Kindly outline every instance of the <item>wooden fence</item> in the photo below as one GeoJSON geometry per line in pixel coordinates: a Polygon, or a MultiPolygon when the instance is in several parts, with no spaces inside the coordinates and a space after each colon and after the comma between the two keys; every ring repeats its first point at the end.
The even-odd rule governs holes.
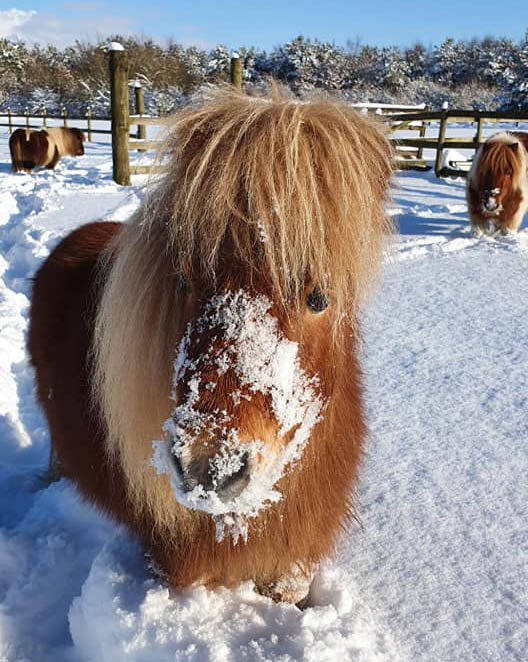
{"type": "MultiPolygon", "coordinates": [[[[134,174],[148,174],[155,168],[151,165],[130,165],[129,152],[135,150],[142,152],[152,149],[157,149],[161,143],[156,140],[146,140],[146,125],[167,125],[167,118],[145,116],[144,111],[143,89],[137,81],[131,82],[135,89],[135,99],[136,111],[134,115],[129,115],[128,82],[128,55],[121,45],[115,42],[109,46],[109,57],[111,92],[112,129],[113,177],[118,184],[130,185],[130,176],[134,174]],[[130,136],[130,127],[136,124],[138,128],[135,136],[130,136]]],[[[231,83],[240,89],[242,85],[242,63],[238,54],[233,52],[230,63],[230,75],[231,83]]]]}
{"type": "MultiPolygon", "coordinates": [[[[161,143],[156,140],[146,140],[146,125],[166,125],[168,119],[144,115],[143,89],[137,81],[128,82],[128,55],[120,44],[112,43],[109,49],[110,57],[109,61],[110,71],[112,116],[113,174],[115,182],[125,185],[130,184],[130,175],[151,173],[155,166],[130,164],[129,152],[135,150],[142,152],[152,149],[157,149],[161,143]],[[129,115],[127,84],[135,87],[135,114],[129,115]],[[136,124],[138,128],[136,134],[132,135],[130,130],[136,124]]],[[[386,119],[402,112],[420,112],[426,110],[424,103],[418,106],[367,103],[351,104],[363,113],[381,115],[386,119]]],[[[230,79],[232,84],[240,89],[242,85],[242,63],[238,54],[233,52],[230,65],[230,79]]],[[[425,123],[415,126],[409,122],[409,129],[418,131],[421,137],[425,135],[425,123]]],[[[421,158],[423,150],[417,149],[415,156],[421,158]]]]}
{"type": "Polygon", "coordinates": [[[457,176],[466,177],[468,168],[454,168],[443,165],[443,151],[448,148],[477,150],[480,144],[484,143],[483,133],[484,123],[528,122],[528,112],[502,112],[446,109],[441,111],[422,111],[384,116],[382,119],[390,124],[392,132],[419,128],[421,136],[414,138],[391,138],[396,148],[399,168],[428,168],[428,162],[423,159],[423,149],[432,149],[436,152],[434,169],[437,177],[457,176]],[[460,123],[472,123],[476,125],[474,136],[468,138],[447,136],[449,124],[460,123]],[[437,137],[426,137],[426,128],[433,124],[438,124],[437,137]],[[410,153],[409,149],[417,150],[410,153]]]}
{"type": "Polygon", "coordinates": [[[92,110],[88,106],[85,115],[73,116],[69,116],[66,107],[62,109],[61,115],[49,115],[46,108],[42,108],[41,113],[32,114],[27,107],[23,110],[13,111],[8,107],[7,113],[0,113],[0,127],[7,127],[11,134],[15,128],[36,129],[43,129],[47,128],[49,120],[57,120],[61,122],[64,127],[68,127],[68,122],[73,121],[87,124],[78,128],[84,129],[88,141],[92,141],[92,134],[111,134],[111,130],[93,128],[92,110]],[[39,122],[37,124],[31,122],[33,121],[39,122]],[[20,118],[24,118],[22,123],[20,118]]]}
{"type": "MultiPolygon", "coordinates": [[[[400,131],[418,132],[416,137],[390,137],[396,149],[398,169],[430,169],[429,163],[424,157],[424,149],[435,150],[434,168],[436,176],[467,176],[469,161],[459,162],[453,167],[443,165],[443,151],[450,148],[475,151],[483,141],[483,128],[485,123],[528,122],[528,112],[504,112],[453,110],[432,111],[424,106],[396,106],[388,104],[361,103],[352,105],[362,113],[375,114],[390,125],[391,134],[400,131]],[[476,124],[475,134],[468,138],[447,136],[449,125],[460,122],[476,124]],[[436,136],[427,136],[427,130],[437,129],[436,136]]],[[[158,148],[161,143],[157,140],[146,140],[146,125],[166,125],[167,118],[145,116],[143,90],[139,82],[128,80],[128,55],[120,44],[113,42],[109,48],[109,57],[111,92],[111,129],[92,128],[92,109],[88,108],[85,116],[69,117],[64,108],[60,117],[49,116],[45,110],[41,114],[30,115],[27,107],[23,113],[8,112],[0,115],[0,127],[8,127],[10,132],[17,127],[28,128],[46,128],[48,119],[59,120],[67,127],[69,120],[86,122],[87,139],[92,141],[92,134],[112,134],[113,180],[122,185],[130,185],[130,175],[147,174],[153,171],[154,165],[130,165],[129,152],[133,150],[140,152],[158,148]],[[135,114],[129,115],[129,86],[134,87],[135,105],[135,114]],[[40,125],[32,124],[31,119],[40,120],[40,125]],[[137,126],[135,133],[131,134],[131,126],[137,126]]],[[[232,53],[230,75],[232,84],[240,88],[242,84],[242,63],[237,53],[232,53]]]]}

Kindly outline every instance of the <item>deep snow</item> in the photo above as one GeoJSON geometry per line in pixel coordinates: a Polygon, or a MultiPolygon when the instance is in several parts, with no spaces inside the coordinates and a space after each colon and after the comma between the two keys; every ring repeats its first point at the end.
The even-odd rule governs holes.
{"type": "Polygon", "coordinates": [[[208,591],[198,586],[176,596],[150,571],[148,560],[130,537],[81,501],[66,480],[46,486],[41,478],[49,449],[45,423],[36,405],[24,345],[31,274],[62,235],[83,222],[100,218],[124,221],[142,200],[141,178],[131,188],[120,188],[111,181],[111,154],[106,141],[91,143],[83,159],[63,159],[54,173],[10,174],[6,132],[0,134],[0,659],[5,662],[194,660],[222,662],[242,660],[309,660],[522,662],[528,650],[527,412],[528,398],[528,300],[526,293],[528,230],[503,239],[473,238],[468,230],[462,180],[436,180],[431,173],[406,173],[398,175],[391,210],[401,228],[393,253],[384,264],[384,284],[364,314],[364,365],[370,437],[357,497],[360,522],[342,539],[337,556],[318,572],[307,611],[273,603],[255,593],[250,583],[233,590],[208,591]]]}

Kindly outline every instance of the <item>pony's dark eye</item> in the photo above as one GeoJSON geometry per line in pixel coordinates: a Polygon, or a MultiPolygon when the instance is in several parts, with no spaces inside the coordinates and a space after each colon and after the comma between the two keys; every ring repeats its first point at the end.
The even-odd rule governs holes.
{"type": "Polygon", "coordinates": [[[328,301],[325,295],[317,287],[307,296],[306,303],[307,307],[314,313],[318,313],[324,311],[328,305],[328,301]]]}

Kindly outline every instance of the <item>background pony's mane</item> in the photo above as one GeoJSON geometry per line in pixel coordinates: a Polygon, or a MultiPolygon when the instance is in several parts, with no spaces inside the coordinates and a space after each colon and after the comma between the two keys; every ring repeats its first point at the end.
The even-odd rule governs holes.
{"type": "Polygon", "coordinates": [[[512,176],[512,183],[515,188],[519,188],[521,179],[525,175],[526,165],[527,167],[525,152],[522,142],[512,135],[506,132],[502,132],[495,135],[485,143],[486,148],[482,149],[478,157],[478,168],[477,172],[482,176],[486,173],[492,172],[499,176],[511,172],[512,176]],[[509,147],[514,144],[517,144],[519,149],[513,150],[509,147]]]}
{"type": "Polygon", "coordinates": [[[61,127],[45,128],[45,132],[50,139],[50,144],[57,147],[60,156],[69,155],[75,155],[77,148],[81,145],[84,138],[82,131],[78,129],[72,129],[61,127]]]}
{"type": "MultiPolygon", "coordinates": [[[[213,285],[223,256],[235,259],[244,269],[246,281],[268,282],[275,303],[291,306],[299,303],[308,281],[319,285],[330,297],[335,331],[354,310],[361,296],[367,289],[378,266],[382,242],[390,227],[384,209],[388,177],[392,169],[392,154],[387,140],[377,124],[337,101],[322,100],[305,104],[295,102],[280,89],[274,88],[271,102],[253,98],[222,88],[204,101],[190,105],[175,116],[167,143],[159,158],[165,170],[147,194],[144,205],[123,228],[102,265],[103,293],[97,316],[94,346],[95,370],[94,400],[106,425],[109,455],[119,454],[136,506],[148,508],[160,525],[170,526],[171,518],[186,516],[170,494],[166,476],[156,476],[148,466],[152,450],[150,441],[161,438],[161,423],[169,416],[172,361],[183,330],[183,277],[194,269],[213,285]]],[[[338,341],[346,335],[334,334],[338,341]]]]}

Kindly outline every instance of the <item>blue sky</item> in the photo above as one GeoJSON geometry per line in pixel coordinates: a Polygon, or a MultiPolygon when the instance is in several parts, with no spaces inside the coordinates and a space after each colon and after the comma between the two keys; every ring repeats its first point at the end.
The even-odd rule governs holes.
{"type": "Polygon", "coordinates": [[[168,2],[157,0],[70,1],[42,0],[5,2],[0,0],[0,36],[22,38],[28,41],[50,42],[63,46],[77,38],[93,41],[114,32],[150,36],[163,43],[169,38],[186,45],[194,44],[208,49],[222,43],[231,48],[252,45],[269,51],[299,34],[345,46],[348,40],[382,46],[396,44],[407,47],[420,40],[424,45],[437,44],[449,35],[458,38],[483,37],[487,35],[506,36],[518,42],[528,26],[528,3],[523,0],[482,1],[445,0],[441,3],[381,0],[360,2],[340,0],[246,0],[245,4],[240,0],[175,0],[168,2]]]}

